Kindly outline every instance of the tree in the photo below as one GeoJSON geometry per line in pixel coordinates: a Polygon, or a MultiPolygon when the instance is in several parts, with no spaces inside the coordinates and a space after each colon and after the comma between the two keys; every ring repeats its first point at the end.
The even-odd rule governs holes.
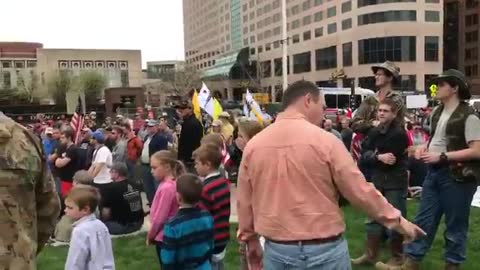
{"type": "Polygon", "coordinates": [[[106,87],[107,83],[105,76],[95,71],[88,71],[80,74],[79,77],[79,90],[84,92],[85,96],[85,100],[86,104],[97,104],[99,97],[103,96],[103,91],[106,87]]]}
{"type": "Polygon", "coordinates": [[[187,95],[191,90],[200,86],[201,84],[201,80],[200,75],[196,69],[193,65],[186,64],[179,68],[175,68],[167,71],[160,75],[160,79],[164,82],[171,86],[171,89],[176,95],[183,96],[187,95]]]}
{"type": "Polygon", "coordinates": [[[49,91],[56,104],[62,106],[66,105],[66,94],[71,91],[85,94],[85,100],[86,104],[95,104],[98,102],[98,98],[103,92],[107,84],[106,79],[103,75],[95,71],[89,71],[83,72],[78,75],[74,75],[68,70],[61,70],[54,76],[53,76],[49,82],[49,91]]]}
{"type": "Polygon", "coordinates": [[[62,106],[66,106],[66,93],[74,89],[75,82],[74,77],[68,70],[61,70],[51,78],[48,84],[49,86],[49,91],[53,99],[57,105],[62,106]]]}
{"type": "Polygon", "coordinates": [[[25,77],[23,74],[19,73],[17,76],[17,88],[19,96],[21,97],[30,103],[34,102],[34,94],[39,88],[39,77],[35,71],[31,70],[28,74],[30,75],[25,77]]]}

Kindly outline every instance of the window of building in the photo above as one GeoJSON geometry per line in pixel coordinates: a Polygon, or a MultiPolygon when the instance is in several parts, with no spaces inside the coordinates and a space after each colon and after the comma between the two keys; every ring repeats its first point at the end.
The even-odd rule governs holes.
{"type": "Polygon", "coordinates": [[[362,25],[380,23],[395,21],[416,21],[416,10],[403,10],[401,11],[395,11],[377,12],[365,14],[358,16],[358,25],[362,25]]]}
{"type": "Polygon", "coordinates": [[[294,74],[302,73],[311,71],[311,53],[310,51],[302,53],[293,55],[293,70],[294,74]]]}
{"type": "Polygon", "coordinates": [[[274,41],[273,44],[273,48],[276,49],[280,47],[280,42],[278,41],[274,41]]]}
{"type": "Polygon", "coordinates": [[[319,5],[323,4],[323,0],[314,0],[314,4],[315,6],[319,6],[319,5]]]}
{"type": "Polygon", "coordinates": [[[11,68],[12,66],[12,62],[10,61],[1,61],[2,67],[3,68],[11,68]]]}
{"type": "Polygon", "coordinates": [[[243,44],[244,46],[248,46],[248,38],[247,38],[243,40],[243,44]]]}
{"type": "Polygon", "coordinates": [[[245,3],[242,7],[242,9],[244,12],[247,11],[248,7],[247,3],[246,5],[245,3]]]}
{"type": "Polygon", "coordinates": [[[303,33],[303,40],[306,41],[311,39],[311,32],[310,30],[303,33]]]}
{"type": "Polygon", "coordinates": [[[266,61],[260,62],[260,73],[262,78],[267,78],[272,76],[271,63],[271,61],[270,60],[266,61]]]}
{"type": "Polygon", "coordinates": [[[327,32],[328,34],[332,34],[337,32],[337,24],[335,23],[330,23],[332,24],[328,24],[327,28],[327,32]]]}
{"type": "Polygon", "coordinates": [[[465,50],[465,60],[467,61],[473,59],[477,59],[478,57],[478,51],[479,51],[477,47],[473,47],[475,48],[469,48],[465,50]]]}
{"type": "Polygon", "coordinates": [[[255,17],[255,13],[253,12],[252,11],[249,15],[249,20],[253,20],[255,17]]]}
{"type": "Polygon", "coordinates": [[[255,36],[251,36],[250,39],[250,43],[255,43],[255,36]]]}
{"type": "Polygon", "coordinates": [[[266,4],[268,5],[265,5],[263,9],[263,13],[265,14],[271,11],[272,7],[271,4],[266,4]]]}
{"type": "Polygon", "coordinates": [[[258,33],[257,36],[257,40],[259,41],[263,40],[263,31],[262,33],[258,33]]]}
{"type": "Polygon", "coordinates": [[[399,79],[395,81],[393,85],[393,89],[399,91],[403,92],[404,91],[412,91],[416,90],[416,76],[414,75],[401,75],[399,79]]]}
{"type": "Polygon", "coordinates": [[[322,70],[326,69],[337,68],[337,57],[336,46],[333,46],[322,49],[319,49],[315,51],[316,66],[316,70],[322,70]]]}
{"type": "Polygon", "coordinates": [[[416,0],[358,0],[358,4],[357,6],[358,8],[371,5],[374,5],[388,3],[393,3],[412,2],[416,2],[416,0]]]}
{"type": "Polygon", "coordinates": [[[263,52],[263,47],[262,46],[258,46],[257,51],[259,54],[263,52]]]}
{"type": "Polygon", "coordinates": [[[478,14],[472,14],[465,17],[465,23],[467,27],[471,26],[476,25],[478,24],[479,20],[478,14]]]}
{"type": "Polygon", "coordinates": [[[121,70],[121,81],[122,87],[129,87],[129,81],[128,70],[121,70]]]}
{"type": "Polygon", "coordinates": [[[439,59],[439,37],[437,36],[426,36],[425,39],[425,61],[432,61],[437,62],[439,59]]]}
{"type": "Polygon", "coordinates": [[[263,14],[263,8],[258,8],[256,12],[256,16],[259,17],[263,14]]]}
{"type": "Polygon", "coordinates": [[[275,23],[280,21],[281,19],[281,14],[279,13],[277,13],[273,15],[273,22],[275,23]]]}
{"type": "Polygon", "coordinates": [[[11,76],[10,71],[3,71],[2,78],[3,76],[3,88],[9,89],[10,87],[11,89],[11,76]]]}
{"type": "Polygon", "coordinates": [[[358,50],[359,64],[381,63],[387,61],[387,60],[397,62],[407,62],[416,61],[416,36],[396,36],[394,37],[387,37],[366,39],[358,41],[358,50]]]}
{"type": "Polygon", "coordinates": [[[347,1],[347,2],[342,3],[341,9],[342,13],[345,13],[351,11],[352,7],[352,3],[351,1],[347,1]]]}
{"type": "Polygon", "coordinates": [[[305,16],[302,21],[303,21],[303,25],[305,26],[310,24],[311,22],[311,16],[309,15],[307,16],[305,16]]]}
{"type": "MultiPolygon", "coordinates": [[[[283,75],[282,58],[275,58],[274,61],[274,71],[275,69],[274,75],[277,76],[281,76],[283,75]]],[[[290,58],[288,55],[287,60],[287,74],[290,74],[290,58]]]]}
{"type": "Polygon", "coordinates": [[[366,77],[359,77],[359,87],[365,88],[368,89],[376,89],[375,82],[375,77],[373,76],[368,76],[366,77]]]}
{"type": "Polygon", "coordinates": [[[291,10],[291,14],[294,15],[298,14],[300,12],[300,8],[299,5],[296,5],[292,7],[291,10]]]}
{"type": "Polygon", "coordinates": [[[272,30],[266,30],[264,33],[264,39],[267,39],[271,37],[272,35],[272,30]]]}
{"type": "Polygon", "coordinates": [[[336,16],[336,6],[334,6],[327,9],[327,18],[332,18],[330,17],[336,16]]]}
{"type": "Polygon", "coordinates": [[[271,45],[272,44],[268,43],[266,44],[265,45],[265,51],[270,51],[271,49],[271,45]]]}
{"type": "Polygon", "coordinates": [[[470,77],[471,76],[477,76],[479,74],[478,71],[478,65],[476,64],[472,65],[470,65],[465,67],[465,70],[466,76],[470,77]]]}
{"type": "Polygon", "coordinates": [[[344,43],[342,46],[343,64],[344,67],[348,66],[352,66],[352,59],[353,55],[352,42],[348,42],[350,43],[344,43]]]}
{"type": "Polygon", "coordinates": [[[322,11],[318,11],[320,12],[316,12],[314,15],[314,21],[317,22],[321,21],[323,19],[323,15],[322,11]]]}
{"type": "Polygon", "coordinates": [[[300,41],[299,35],[297,34],[295,35],[293,35],[292,37],[292,41],[295,45],[295,43],[299,43],[300,41]]]}
{"type": "Polygon", "coordinates": [[[243,30],[243,34],[247,34],[248,32],[248,27],[244,27],[243,30]]]}
{"type": "Polygon", "coordinates": [[[311,6],[311,1],[309,0],[305,0],[307,1],[304,1],[302,5],[302,9],[303,11],[307,11],[311,6]]]}
{"type": "Polygon", "coordinates": [[[439,22],[440,20],[440,15],[439,11],[427,11],[429,10],[425,11],[425,21],[428,22],[439,22]]]}
{"type": "Polygon", "coordinates": [[[250,48],[250,55],[255,55],[255,48],[250,48]]]}
{"type": "Polygon", "coordinates": [[[352,26],[352,19],[350,18],[348,19],[346,19],[342,21],[342,30],[347,30],[351,28],[352,26]]]}
{"type": "Polygon", "coordinates": [[[296,29],[300,27],[300,21],[298,20],[294,20],[292,23],[291,29],[296,29]]]}
{"type": "Polygon", "coordinates": [[[475,8],[479,6],[479,2],[480,2],[479,0],[467,0],[466,3],[466,7],[469,8],[475,8]]]}
{"type": "Polygon", "coordinates": [[[253,32],[255,29],[255,24],[251,24],[249,28],[250,28],[250,32],[253,32]]]}
{"type": "Polygon", "coordinates": [[[27,63],[27,67],[30,68],[35,68],[37,65],[37,61],[33,60],[28,60],[27,63]]]}
{"type": "Polygon", "coordinates": [[[280,7],[280,0],[275,0],[272,4],[272,8],[275,9],[280,7]]]}
{"type": "Polygon", "coordinates": [[[466,32],[465,35],[466,42],[474,42],[478,41],[478,28],[477,30],[466,32]]]}
{"type": "Polygon", "coordinates": [[[279,35],[280,35],[281,31],[281,27],[279,26],[273,29],[273,34],[274,36],[279,35]]]}
{"type": "Polygon", "coordinates": [[[320,28],[317,28],[314,30],[315,34],[315,38],[322,37],[323,35],[323,27],[318,27],[320,28]]]}
{"type": "Polygon", "coordinates": [[[14,62],[15,68],[19,69],[24,68],[25,68],[25,61],[17,60],[15,61],[14,62]]]}

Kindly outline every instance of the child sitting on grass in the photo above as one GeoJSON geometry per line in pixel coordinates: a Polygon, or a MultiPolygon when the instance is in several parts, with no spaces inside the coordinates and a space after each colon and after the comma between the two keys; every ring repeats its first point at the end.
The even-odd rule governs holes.
{"type": "Polygon", "coordinates": [[[98,190],[91,186],[82,185],[74,187],[69,193],[65,200],[65,214],[75,220],[73,224],[73,229],[65,269],[72,270],[87,270],[92,269],[114,270],[115,268],[111,239],[107,228],[101,221],[97,219],[94,213],[98,206],[100,200],[100,196],[98,190]]]}
{"type": "Polygon", "coordinates": [[[194,152],[195,164],[195,168],[199,176],[203,177],[203,185],[202,198],[199,205],[203,209],[207,210],[212,216],[214,220],[214,237],[215,245],[212,257],[212,269],[224,269],[223,262],[225,256],[225,252],[230,236],[230,225],[229,221],[230,215],[230,181],[220,175],[219,168],[222,161],[222,154],[217,145],[209,144],[205,144],[200,147],[194,152]]]}
{"type": "MultiPolygon", "coordinates": [[[[72,230],[72,225],[75,221],[67,215],[63,215],[60,220],[57,224],[55,229],[54,236],[56,241],[68,243],[70,241],[72,230]]],[[[80,170],[75,173],[73,177],[73,187],[84,185],[91,186],[93,183],[93,179],[90,175],[87,170],[80,170]]],[[[98,216],[98,210],[95,208],[97,216],[98,216]]]]}
{"type": "Polygon", "coordinates": [[[203,270],[211,270],[210,259],[214,248],[213,231],[213,220],[210,214],[206,211],[194,206],[200,201],[203,187],[201,180],[196,176],[192,174],[186,174],[179,177],[176,182],[177,198],[180,208],[177,214],[165,224],[163,243],[161,251],[162,270],[175,270],[180,269],[203,270]]]}

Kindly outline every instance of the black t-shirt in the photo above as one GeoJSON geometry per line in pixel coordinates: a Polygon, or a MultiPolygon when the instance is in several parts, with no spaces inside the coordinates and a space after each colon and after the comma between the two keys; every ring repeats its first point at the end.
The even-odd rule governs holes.
{"type": "Polygon", "coordinates": [[[102,205],[106,208],[110,208],[111,212],[111,221],[114,221],[124,225],[133,223],[138,222],[143,222],[144,216],[141,197],[140,192],[128,184],[128,180],[124,180],[119,182],[115,182],[110,185],[108,189],[108,193],[104,195],[102,205]]]}
{"type": "Polygon", "coordinates": [[[78,170],[78,165],[79,161],[78,150],[76,146],[72,145],[66,149],[63,153],[59,154],[59,158],[63,158],[66,157],[70,158],[70,162],[65,166],[61,168],[57,168],[59,178],[64,181],[71,182],[72,182],[73,176],[78,170]]]}

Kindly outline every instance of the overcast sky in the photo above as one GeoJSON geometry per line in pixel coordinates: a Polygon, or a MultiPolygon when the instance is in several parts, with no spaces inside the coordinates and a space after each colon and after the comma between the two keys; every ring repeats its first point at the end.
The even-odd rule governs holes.
{"type": "Polygon", "coordinates": [[[182,0],[41,0],[1,0],[1,6],[2,14],[1,18],[2,24],[0,28],[0,41],[26,41],[43,43],[45,48],[87,48],[110,49],[140,49],[142,53],[142,62],[160,60],[184,60],[182,0]]]}

